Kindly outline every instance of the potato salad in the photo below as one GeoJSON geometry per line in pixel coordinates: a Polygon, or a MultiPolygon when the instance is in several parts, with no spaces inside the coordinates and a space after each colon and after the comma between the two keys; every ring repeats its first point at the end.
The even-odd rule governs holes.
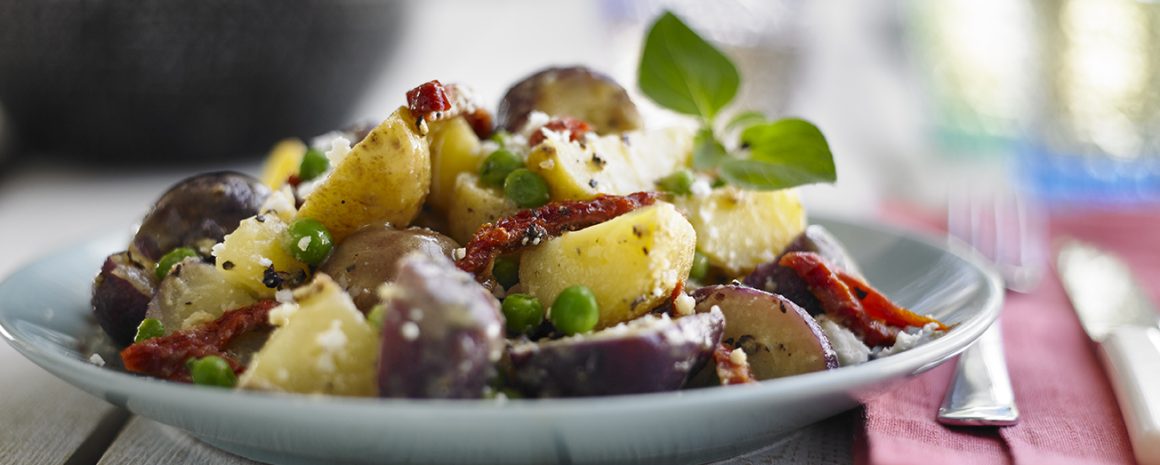
{"type": "Polygon", "coordinates": [[[774,119],[729,107],[740,77],[728,59],[670,13],[655,22],[645,42],[638,85],[659,106],[694,117],[700,127],[648,127],[625,88],[602,73],[582,66],[552,67],[523,78],[506,92],[494,113],[464,85],[431,81],[415,86],[381,122],[275,144],[259,177],[233,172],[204,173],[179,182],[157,200],[124,251],[108,256],[93,285],[92,310],[102,329],[120,346],[123,370],[136,374],[213,387],[323,395],[413,398],[525,398],[618,395],[750,383],[860,363],[912,347],[949,330],[943,323],[900,307],[868,284],[844,247],[822,227],[810,224],[795,187],[837,178],[829,148],[817,127],[799,118],[774,119]],[[700,54],[692,61],[662,54],[700,54]]]}

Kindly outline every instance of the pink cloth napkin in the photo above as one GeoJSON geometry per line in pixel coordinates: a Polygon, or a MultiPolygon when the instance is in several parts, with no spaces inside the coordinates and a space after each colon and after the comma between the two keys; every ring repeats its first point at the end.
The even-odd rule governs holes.
{"type": "MultiPolygon", "coordinates": [[[[871,401],[865,406],[863,427],[857,432],[854,445],[855,462],[862,465],[997,464],[1134,464],[1131,448],[1113,393],[1091,343],[1082,330],[1054,272],[1053,261],[1040,287],[1032,294],[1007,294],[1002,319],[1007,362],[1021,416],[1019,425],[1003,428],[947,428],[936,422],[935,416],[953,372],[953,363],[944,364],[871,401]]],[[[1054,240],[1069,236],[1100,245],[1124,258],[1156,302],[1160,302],[1160,209],[1154,207],[1149,211],[1054,213],[1049,227],[1054,240]]],[[[883,212],[890,221],[938,233],[942,218],[921,218],[893,207],[883,212]]]]}

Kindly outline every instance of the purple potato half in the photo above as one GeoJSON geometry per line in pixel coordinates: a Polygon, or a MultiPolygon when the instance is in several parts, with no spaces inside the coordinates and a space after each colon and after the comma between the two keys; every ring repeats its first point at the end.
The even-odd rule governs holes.
{"type": "Polygon", "coordinates": [[[696,309],[698,313],[711,312],[716,308],[724,314],[726,328],[723,342],[731,346],[741,348],[746,353],[750,367],[755,378],[762,380],[836,368],[838,364],[837,357],[827,338],[813,317],[791,301],[779,295],[744,286],[734,285],[715,285],[698,289],[692,294],[697,302],[696,309]]]}
{"type": "Polygon", "coordinates": [[[744,284],[765,291],[782,295],[807,311],[811,316],[823,313],[822,305],[809,290],[807,284],[791,269],[778,264],[783,255],[790,252],[815,252],[835,266],[857,276],[861,276],[859,268],[841,243],[823,227],[818,225],[810,225],[789,244],[775,260],[760,265],[744,279],[744,284]]]}
{"type": "Polygon", "coordinates": [[[509,89],[500,102],[498,109],[498,126],[511,132],[517,132],[523,128],[531,112],[538,111],[557,117],[567,116],[587,121],[600,134],[624,132],[643,127],[641,115],[624,88],[610,77],[583,66],[569,67],[544,69],[522,80],[509,89]]]}
{"type": "Polygon", "coordinates": [[[379,370],[380,395],[384,397],[429,398],[482,398],[484,388],[494,373],[494,365],[503,354],[502,319],[498,301],[470,275],[458,269],[447,258],[416,252],[403,257],[399,262],[395,283],[388,285],[379,370]]]}
{"type": "Polygon", "coordinates": [[[146,265],[154,263],[172,249],[185,246],[200,249],[207,255],[209,247],[237,228],[241,220],[255,215],[269,194],[269,189],[258,180],[244,174],[224,171],[201,174],[180,181],[159,198],[142,222],[130,244],[130,249],[135,259],[146,265]]]}
{"type": "Polygon", "coordinates": [[[545,397],[570,397],[614,395],[668,391],[679,389],[708,359],[724,334],[725,320],[719,311],[672,319],[667,316],[646,315],[633,321],[593,333],[540,342],[524,342],[514,345],[509,352],[512,376],[517,384],[526,391],[545,397]]]}
{"type": "Polygon", "coordinates": [[[107,257],[99,273],[94,282],[91,303],[92,311],[98,323],[114,342],[123,346],[131,344],[136,334],[137,327],[144,318],[149,303],[155,291],[153,273],[130,259],[130,252],[121,252],[107,257]]]}
{"type": "Polygon", "coordinates": [[[396,229],[388,225],[372,225],[358,230],[343,240],[318,270],[330,276],[351,296],[356,306],[365,313],[380,301],[375,291],[382,283],[394,281],[399,270],[398,263],[402,257],[412,252],[419,252],[433,256],[437,255],[450,258],[451,252],[459,246],[455,241],[439,233],[423,228],[396,229]]]}

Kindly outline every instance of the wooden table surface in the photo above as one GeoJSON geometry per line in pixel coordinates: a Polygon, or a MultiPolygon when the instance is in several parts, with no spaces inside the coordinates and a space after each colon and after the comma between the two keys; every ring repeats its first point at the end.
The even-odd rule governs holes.
{"type": "MultiPolygon", "coordinates": [[[[0,342],[0,441],[0,465],[127,465],[131,464],[208,465],[235,465],[256,463],[207,446],[177,429],[124,411],[63,382],[22,357],[8,345],[0,342]]],[[[189,171],[96,175],[34,166],[0,176],[0,244],[6,244],[7,256],[0,263],[0,277],[6,276],[24,264],[53,249],[95,235],[128,228],[140,218],[154,197],[189,171]]],[[[761,450],[722,462],[729,464],[851,464],[851,444],[856,418],[851,412],[787,435],[761,450]]]]}

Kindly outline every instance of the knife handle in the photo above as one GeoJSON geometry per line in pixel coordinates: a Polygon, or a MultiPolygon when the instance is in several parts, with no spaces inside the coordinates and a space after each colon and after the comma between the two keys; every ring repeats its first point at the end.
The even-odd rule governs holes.
{"type": "Polygon", "coordinates": [[[1129,434],[1137,462],[1141,465],[1160,465],[1160,329],[1150,327],[1120,326],[1107,335],[1100,345],[1101,353],[1129,434]]]}

